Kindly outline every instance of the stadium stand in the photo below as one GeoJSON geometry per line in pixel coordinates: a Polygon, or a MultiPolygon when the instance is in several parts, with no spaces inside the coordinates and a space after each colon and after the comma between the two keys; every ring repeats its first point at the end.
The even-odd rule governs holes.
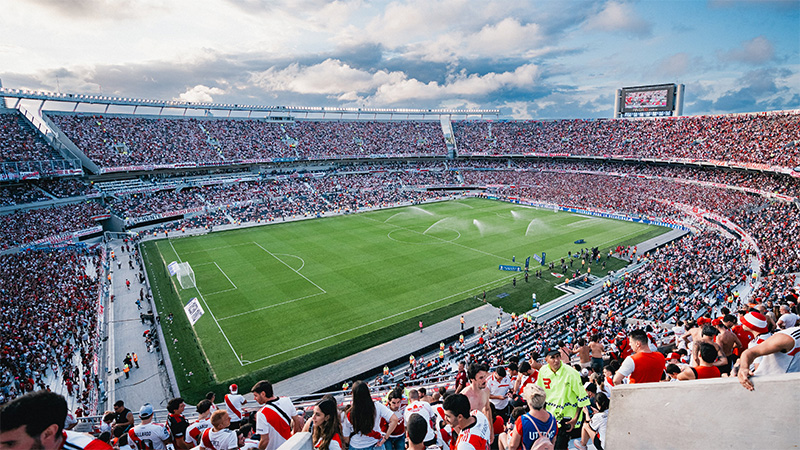
{"type": "Polygon", "coordinates": [[[36,161],[61,159],[60,155],[47,145],[43,138],[31,127],[18,112],[4,112],[7,110],[0,110],[0,162],[36,161]]]}
{"type": "Polygon", "coordinates": [[[793,168],[797,166],[798,156],[797,142],[800,138],[800,114],[796,111],[787,112],[629,120],[567,120],[545,121],[457,121],[452,124],[461,155],[547,154],[558,155],[611,156],[673,160],[684,159],[752,164],[759,167],[770,166],[793,168]]]}

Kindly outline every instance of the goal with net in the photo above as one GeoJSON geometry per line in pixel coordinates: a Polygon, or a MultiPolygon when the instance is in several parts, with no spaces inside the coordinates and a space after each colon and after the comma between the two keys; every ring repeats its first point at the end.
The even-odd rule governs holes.
{"type": "Polygon", "coordinates": [[[177,264],[176,276],[182,289],[196,288],[195,275],[189,263],[187,262],[182,262],[177,264]]]}

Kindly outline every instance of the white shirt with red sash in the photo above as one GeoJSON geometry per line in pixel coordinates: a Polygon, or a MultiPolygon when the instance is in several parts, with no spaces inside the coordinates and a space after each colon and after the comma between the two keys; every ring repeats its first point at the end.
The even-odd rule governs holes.
{"type": "Polygon", "coordinates": [[[483,413],[476,410],[471,414],[476,420],[474,424],[462,430],[457,439],[455,445],[455,450],[487,450],[489,447],[489,442],[491,430],[489,422],[483,413]]]}
{"type": "Polygon", "coordinates": [[[243,416],[243,405],[247,402],[242,395],[234,394],[226,394],[224,398],[225,407],[229,415],[232,422],[238,422],[242,420],[243,416]]]}
{"type": "Polygon", "coordinates": [[[256,434],[269,436],[269,442],[265,450],[275,450],[282,444],[292,436],[292,419],[297,413],[295,408],[290,399],[286,397],[281,397],[276,400],[266,403],[257,414],[256,419],[256,434]]]}

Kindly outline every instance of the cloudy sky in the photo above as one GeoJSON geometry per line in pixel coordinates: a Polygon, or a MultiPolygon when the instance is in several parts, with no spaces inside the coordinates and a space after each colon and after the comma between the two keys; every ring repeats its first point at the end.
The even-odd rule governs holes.
{"type": "Polygon", "coordinates": [[[623,86],[677,82],[686,84],[685,114],[729,113],[800,108],[800,0],[697,0],[583,1],[561,0],[502,1],[430,0],[365,1],[281,0],[0,0],[0,79],[5,87],[165,99],[272,105],[433,108],[499,108],[504,118],[588,118],[613,116],[614,90],[623,86]]]}

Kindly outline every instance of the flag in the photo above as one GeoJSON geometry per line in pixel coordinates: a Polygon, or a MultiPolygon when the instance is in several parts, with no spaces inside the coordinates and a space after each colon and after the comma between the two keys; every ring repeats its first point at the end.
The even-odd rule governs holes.
{"type": "Polygon", "coordinates": [[[529,267],[530,258],[532,257],[528,256],[526,259],[525,266],[526,269],[530,268],[529,267]]]}

